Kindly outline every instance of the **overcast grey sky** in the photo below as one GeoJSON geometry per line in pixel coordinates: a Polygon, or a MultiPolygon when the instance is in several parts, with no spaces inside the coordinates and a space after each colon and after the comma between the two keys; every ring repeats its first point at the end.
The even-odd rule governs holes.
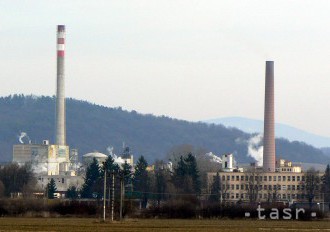
{"type": "Polygon", "coordinates": [[[18,93],[44,95],[55,95],[56,61],[56,24],[65,24],[67,28],[66,55],[66,96],[112,107],[121,106],[125,109],[195,121],[219,117],[236,116],[263,119],[265,60],[275,60],[276,121],[284,123],[322,135],[330,136],[330,111],[329,107],[330,91],[330,66],[329,62],[330,50],[330,1],[281,0],[267,1],[263,0],[207,1],[182,0],[90,1],[46,1],[0,0],[0,96],[18,93]]]}

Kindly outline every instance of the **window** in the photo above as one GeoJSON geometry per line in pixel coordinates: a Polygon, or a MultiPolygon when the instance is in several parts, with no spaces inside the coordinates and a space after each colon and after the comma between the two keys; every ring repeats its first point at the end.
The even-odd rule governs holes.
{"type": "Polygon", "coordinates": [[[273,190],[276,190],[277,189],[276,185],[273,185],[273,190]]]}
{"type": "Polygon", "coordinates": [[[264,181],[267,181],[267,176],[264,176],[264,181]]]}
{"type": "Polygon", "coordinates": [[[281,176],[278,176],[278,181],[281,181],[281,176]]]}
{"type": "Polygon", "coordinates": [[[239,185],[237,183],[236,188],[236,190],[239,190],[239,185]]]}
{"type": "Polygon", "coordinates": [[[248,176],[245,176],[245,181],[248,181],[248,176]]]}
{"type": "Polygon", "coordinates": [[[259,180],[261,183],[262,179],[262,176],[259,176],[259,180]]]}
{"type": "Polygon", "coordinates": [[[267,185],[264,185],[264,190],[267,190],[267,185]]]}
{"type": "Polygon", "coordinates": [[[305,181],[305,176],[302,176],[302,181],[305,181]]]}
{"type": "Polygon", "coordinates": [[[292,176],[292,181],[295,181],[296,180],[295,176],[292,176]]]}
{"type": "Polygon", "coordinates": [[[274,175],[273,180],[276,181],[276,176],[275,177],[274,175]]]}
{"type": "Polygon", "coordinates": [[[295,190],[295,185],[292,185],[292,190],[295,190]]]}
{"type": "Polygon", "coordinates": [[[228,174],[227,179],[227,181],[230,181],[230,176],[228,174]]]}
{"type": "Polygon", "coordinates": [[[300,181],[300,176],[297,176],[297,181],[300,181]]]}
{"type": "Polygon", "coordinates": [[[269,176],[268,179],[270,181],[272,181],[272,176],[269,176]]]}
{"type": "Polygon", "coordinates": [[[222,181],[225,181],[225,176],[222,176],[222,181]]]}
{"type": "Polygon", "coordinates": [[[236,193],[236,199],[239,199],[239,193],[236,193]]]}
{"type": "Polygon", "coordinates": [[[239,181],[239,176],[236,176],[236,181],[239,181]]]}
{"type": "Polygon", "coordinates": [[[264,194],[264,199],[267,199],[267,194],[264,194]]]}
{"type": "Polygon", "coordinates": [[[286,194],[282,194],[282,199],[286,199],[286,194]]]}
{"type": "Polygon", "coordinates": [[[300,190],[300,185],[297,185],[297,190],[300,190]]]}
{"type": "Polygon", "coordinates": [[[63,184],[65,180],[63,179],[65,178],[62,178],[62,182],[63,184]]]}
{"type": "Polygon", "coordinates": [[[268,187],[268,190],[272,190],[272,186],[270,184],[268,187]]]}
{"type": "Polygon", "coordinates": [[[232,183],[231,188],[233,191],[234,189],[234,185],[232,183]]]}
{"type": "Polygon", "coordinates": [[[235,180],[235,176],[232,176],[231,179],[233,182],[235,180]]]}
{"type": "Polygon", "coordinates": [[[283,176],[283,181],[286,181],[286,176],[283,176]]]}
{"type": "Polygon", "coordinates": [[[244,184],[241,184],[241,190],[244,190],[244,184]]]}
{"type": "Polygon", "coordinates": [[[241,181],[244,181],[244,176],[242,174],[241,179],[241,181]]]}
{"type": "Polygon", "coordinates": [[[287,185],[287,189],[290,190],[291,190],[291,185],[287,185]]]}
{"type": "Polygon", "coordinates": [[[288,181],[291,181],[291,176],[288,176],[288,181]]]}

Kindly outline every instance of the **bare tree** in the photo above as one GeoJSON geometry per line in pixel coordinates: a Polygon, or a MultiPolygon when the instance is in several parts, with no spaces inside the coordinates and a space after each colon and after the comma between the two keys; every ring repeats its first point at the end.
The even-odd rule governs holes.
{"type": "Polygon", "coordinates": [[[250,203],[254,203],[257,202],[258,197],[261,190],[263,190],[259,187],[262,186],[262,171],[253,167],[245,172],[246,188],[246,194],[248,195],[249,201],[250,203]]]}
{"type": "Polygon", "coordinates": [[[304,194],[306,198],[307,198],[310,205],[310,207],[312,207],[312,203],[315,197],[315,196],[320,195],[321,189],[321,180],[320,173],[314,169],[309,169],[309,171],[308,169],[304,175],[305,179],[304,183],[303,181],[304,187],[304,194]]]}

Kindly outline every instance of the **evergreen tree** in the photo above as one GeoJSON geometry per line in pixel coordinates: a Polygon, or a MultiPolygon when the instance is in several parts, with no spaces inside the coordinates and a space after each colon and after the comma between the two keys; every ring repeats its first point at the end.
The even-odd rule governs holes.
{"type": "Polygon", "coordinates": [[[56,186],[55,181],[52,177],[50,181],[47,185],[47,193],[48,199],[54,199],[55,196],[54,195],[57,190],[56,186]]]}
{"type": "Polygon", "coordinates": [[[158,207],[160,206],[160,202],[165,199],[165,194],[167,187],[166,174],[166,170],[163,168],[159,169],[156,169],[155,174],[155,183],[156,191],[157,195],[156,195],[158,207]]]}
{"type": "Polygon", "coordinates": [[[112,174],[112,172],[113,172],[117,173],[119,169],[119,168],[118,164],[114,163],[114,161],[113,157],[109,155],[107,159],[104,164],[104,166],[106,169],[108,174],[112,174]]]}
{"type": "Polygon", "coordinates": [[[186,173],[187,169],[186,164],[184,161],[184,160],[183,156],[180,156],[180,158],[176,166],[175,168],[174,166],[174,171],[172,179],[175,187],[179,190],[184,190],[181,188],[183,188],[185,180],[186,173]]]}
{"type": "Polygon", "coordinates": [[[194,193],[199,194],[201,191],[201,184],[199,175],[199,171],[197,165],[196,158],[191,154],[193,153],[189,153],[186,159],[185,158],[186,168],[187,175],[191,177],[194,193]]]}
{"type": "Polygon", "coordinates": [[[201,191],[201,184],[196,160],[194,156],[190,153],[189,153],[186,158],[183,158],[183,156],[181,156],[177,165],[174,169],[173,180],[173,182],[177,190],[182,191],[185,193],[194,194],[199,194],[201,191]]]}
{"type": "Polygon", "coordinates": [[[78,198],[78,192],[76,187],[74,186],[72,186],[68,188],[67,191],[66,197],[72,200],[74,200],[78,198]]]}
{"type": "Polygon", "coordinates": [[[93,198],[102,196],[100,194],[102,190],[101,180],[102,174],[100,168],[96,159],[94,158],[92,162],[88,167],[86,172],[85,181],[84,185],[82,187],[81,194],[82,198],[93,198]]]}
{"type": "Polygon", "coordinates": [[[326,168],[325,173],[322,178],[322,191],[324,195],[324,201],[326,202],[330,202],[330,165],[328,164],[326,168]]]}
{"type": "Polygon", "coordinates": [[[141,197],[142,207],[145,208],[146,208],[148,199],[148,193],[150,189],[150,180],[147,169],[148,164],[144,157],[142,155],[138,160],[136,166],[135,165],[135,170],[133,182],[134,191],[138,192],[141,197]]]}
{"type": "Polygon", "coordinates": [[[211,193],[210,198],[209,198],[211,202],[219,203],[220,202],[221,194],[221,182],[220,177],[218,171],[217,174],[214,178],[214,180],[212,184],[211,191],[211,193]]]}
{"type": "Polygon", "coordinates": [[[132,166],[125,161],[124,165],[123,163],[122,165],[122,169],[120,170],[120,174],[121,178],[125,179],[124,180],[124,184],[125,186],[133,184],[132,183],[132,166]]]}

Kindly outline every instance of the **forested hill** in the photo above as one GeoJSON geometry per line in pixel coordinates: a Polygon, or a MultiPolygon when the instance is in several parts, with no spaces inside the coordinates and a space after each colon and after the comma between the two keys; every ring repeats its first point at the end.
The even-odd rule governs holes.
{"type": "MultiPolygon", "coordinates": [[[[247,156],[247,140],[252,136],[234,128],[229,129],[221,125],[208,125],[204,123],[194,123],[161,116],[146,115],[140,114],[135,111],[128,112],[119,108],[110,108],[72,99],[67,99],[66,109],[67,115],[67,143],[73,148],[78,148],[80,156],[91,151],[97,151],[107,153],[106,148],[111,145],[115,148],[114,152],[118,155],[121,151],[123,142],[130,147],[134,155],[144,155],[149,162],[164,158],[167,152],[174,146],[182,144],[188,144],[205,149],[219,155],[233,151],[238,162],[252,162],[252,158],[247,156]]],[[[44,138],[54,142],[55,102],[55,97],[40,97],[15,95],[0,98],[0,162],[12,161],[12,145],[18,143],[18,135],[22,132],[26,132],[32,141],[40,143],[44,138]]],[[[329,162],[329,157],[324,156],[322,151],[306,144],[297,142],[292,142],[282,139],[277,139],[277,152],[281,157],[290,159],[297,162],[305,162],[322,163],[329,162]]]]}

